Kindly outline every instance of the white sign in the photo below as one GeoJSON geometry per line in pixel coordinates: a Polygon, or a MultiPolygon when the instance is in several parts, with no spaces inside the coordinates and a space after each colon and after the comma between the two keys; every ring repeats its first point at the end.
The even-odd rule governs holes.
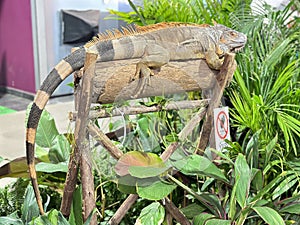
{"type": "Polygon", "coordinates": [[[216,149],[220,151],[221,150],[228,145],[225,141],[227,138],[229,141],[230,137],[230,132],[229,127],[230,129],[229,120],[229,112],[228,107],[224,107],[222,108],[215,108],[214,111],[214,129],[215,133],[216,149]]]}

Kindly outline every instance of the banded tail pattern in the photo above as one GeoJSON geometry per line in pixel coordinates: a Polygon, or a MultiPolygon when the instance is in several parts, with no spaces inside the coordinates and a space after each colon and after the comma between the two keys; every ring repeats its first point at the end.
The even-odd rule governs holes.
{"type": "Polygon", "coordinates": [[[80,69],[84,64],[86,49],[82,47],[69,55],[59,62],[55,67],[49,74],[41,86],[37,93],[31,108],[28,119],[26,133],[26,149],[27,163],[29,168],[29,172],[31,180],[33,186],[39,209],[40,212],[43,216],[44,211],[41,198],[40,193],[38,186],[34,158],[35,140],[37,128],[42,112],[50,97],[54,91],[59,85],[62,81],[76,70],[80,69]]]}

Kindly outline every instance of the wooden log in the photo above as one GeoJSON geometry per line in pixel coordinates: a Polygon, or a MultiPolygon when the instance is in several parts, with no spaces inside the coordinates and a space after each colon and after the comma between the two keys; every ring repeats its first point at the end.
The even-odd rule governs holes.
{"type": "MultiPolygon", "coordinates": [[[[151,76],[150,84],[145,87],[139,98],[143,97],[156,96],[193,91],[206,90],[211,89],[216,82],[216,76],[219,71],[216,71],[209,68],[204,60],[189,60],[187,61],[170,61],[167,65],[163,66],[159,72],[153,76],[151,76]]],[[[138,80],[131,82],[131,78],[134,76],[136,68],[136,64],[140,59],[131,59],[129,60],[120,60],[109,62],[96,62],[96,72],[94,82],[92,102],[95,103],[112,103],[118,101],[131,99],[138,84],[138,80]]]]}

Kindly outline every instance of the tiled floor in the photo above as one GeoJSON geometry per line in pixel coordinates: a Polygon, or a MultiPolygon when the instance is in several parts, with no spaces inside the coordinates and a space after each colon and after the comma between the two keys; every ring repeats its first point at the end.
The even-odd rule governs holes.
{"type": "Polygon", "coordinates": [[[19,111],[24,110],[28,107],[27,106],[32,100],[26,98],[18,97],[18,96],[6,93],[0,93],[0,106],[2,106],[19,111]]]}

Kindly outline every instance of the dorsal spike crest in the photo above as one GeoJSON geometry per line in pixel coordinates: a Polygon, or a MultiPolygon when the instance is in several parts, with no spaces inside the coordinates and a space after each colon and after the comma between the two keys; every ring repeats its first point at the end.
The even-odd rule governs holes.
{"type": "Polygon", "coordinates": [[[129,36],[138,35],[145,33],[152,32],[158,30],[182,26],[194,26],[206,28],[204,27],[210,27],[210,25],[206,24],[183,23],[180,22],[165,22],[161,23],[144,26],[139,26],[134,24],[123,27],[119,30],[120,29],[107,30],[104,32],[99,34],[90,41],[84,45],[88,48],[98,42],[121,38],[125,36],[129,36]]]}

